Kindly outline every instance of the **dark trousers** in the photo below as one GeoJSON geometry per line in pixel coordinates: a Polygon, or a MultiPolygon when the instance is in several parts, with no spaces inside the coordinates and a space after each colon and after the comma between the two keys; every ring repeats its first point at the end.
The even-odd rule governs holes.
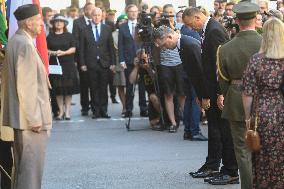
{"type": "Polygon", "coordinates": [[[110,70],[108,72],[108,83],[111,100],[112,99],[116,97],[116,88],[113,84],[113,80],[114,76],[113,72],[110,70]]]}
{"type": "Polygon", "coordinates": [[[211,105],[210,109],[206,113],[208,124],[208,155],[205,166],[207,169],[218,170],[220,165],[222,159],[223,168],[222,166],[220,172],[233,176],[238,176],[238,167],[235,155],[233,141],[230,128],[229,122],[226,120],[221,118],[221,112],[217,106],[217,96],[212,97],[211,98],[211,105]]]}
{"type": "MultiPolygon", "coordinates": [[[[56,96],[56,91],[53,89],[51,89],[50,92],[51,103],[52,111],[53,115],[56,116],[58,115],[59,108],[57,103],[56,96]]],[[[54,86],[52,77],[49,77],[51,85],[52,86],[54,86]]]]}
{"type": "MultiPolygon", "coordinates": [[[[126,111],[131,112],[132,112],[133,108],[134,92],[134,85],[129,83],[129,77],[134,67],[134,65],[129,65],[128,63],[127,68],[125,71],[126,83],[126,111]]],[[[144,80],[139,80],[138,84],[139,94],[139,101],[140,111],[146,111],[147,109],[146,97],[145,92],[145,87],[143,81],[144,80]]]]}
{"type": "Polygon", "coordinates": [[[185,132],[191,133],[192,136],[198,135],[201,131],[200,132],[200,127],[199,123],[200,123],[201,110],[196,101],[196,94],[192,86],[190,91],[189,89],[189,93],[186,93],[186,99],[185,104],[183,117],[184,129],[185,132]]]}
{"type": "MultiPolygon", "coordinates": [[[[12,171],[13,163],[11,147],[12,146],[12,142],[7,142],[0,140],[0,164],[9,175],[10,177],[12,173],[12,171]]],[[[1,172],[1,189],[11,189],[11,181],[1,169],[0,168],[1,172]]]]}
{"type": "Polygon", "coordinates": [[[88,68],[88,69],[89,80],[91,85],[91,90],[93,91],[92,96],[93,94],[92,98],[94,103],[94,109],[95,109],[94,113],[98,115],[107,113],[108,99],[107,85],[108,83],[108,68],[104,68],[98,63],[99,64],[92,68],[88,68]]]}
{"type": "Polygon", "coordinates": [[[91,93],[93,93],[90,86],[90,82],[87,71],[86,73],[80,70],[79,72],[80,82],[80,97],[81,111],[88,112],[91,107],[91,109],[93,112],[94,110],[93,104],[94,104],[92,97],[94,95],[91,93]],[[90,98],[91,96],[91,100],[90,98]]]}

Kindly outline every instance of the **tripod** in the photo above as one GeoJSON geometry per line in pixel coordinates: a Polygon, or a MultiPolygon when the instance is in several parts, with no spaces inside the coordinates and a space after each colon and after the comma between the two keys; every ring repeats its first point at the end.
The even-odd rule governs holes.
{"type": "MultiPolygon", "coordinates": [[[[153,81],[155,93],[157,95],[159,103],[159,107],[160,111],[159,113],[162,126],[164,127],[165,123],[164,121],[163,108],[161,104],[160,95],[159,79],[158,76],[157,71],[157,67],[154,63],[152,55],[152,49],[151,42],[147,42],[149,43],[143,43],[141,49],[145,49],[145,52],[147,56],[147,61],[150,67],[151,73],[149,73],[150,76],[153,81]]],[[[130,115],[126,123],[126,127],[127,131],[130,131],[131,117],[130,115]]],[[[136,89],[136,81],[133,85],[133,93],[132,93],[134,96],[136,89]]],[[[140,68],[138,67],[136,78],[135,82],[136,80],[137,82],[139,74],[139,70],[140,68]]],[[[139,59],[140,61],[142,58],[142,54],[141,52],[139,59]]]]}

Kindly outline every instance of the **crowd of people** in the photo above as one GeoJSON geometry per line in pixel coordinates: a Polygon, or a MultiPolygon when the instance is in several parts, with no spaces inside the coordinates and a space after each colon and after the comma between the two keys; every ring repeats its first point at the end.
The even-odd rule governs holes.
{"type": "Polygon", "coordinates": [[[31,5],[20,6],[14,14],[18,21],[19,29],[8,43],[1,79],[1,109],[2,125],[0,134],[1,142],[1,174],[1,188],[12,188],[8,176],[12,174],[11,149],[12,142],[6,142],[14,139],[15,172],[13,178],[13,189],[39,189],[43,170],[45,147],[51,127],[51,111],[55,120],[71,120],[72,95],[80,94],[81,116],[88,116],[91,111],[93,119],[103,118],[109,119],[108,103],[109,95],[112,103],[119,103],[116,98],[117,90],[121,105],[121,117],[131,118],[133,113],[135,90],[138,84],[140,116],[149,117],[150,127],[157,132],[167,130],[171,133],[176,133],[182,121],[184,128],[184,140],[197,141],[208,141],[208,155],[199,170],[188,173],[192,178],[203,178],[206,183],[213,185],[241,184],[241,189],[284,189],[284,96],[283,92],[284,78],[284,25],[283,21],[284,1],[277,0],[277,9],[268,9],[268,0],[259,0],[257,4],[244,0],[239,2],[223,0],[214,0],[214,11],[210,12],[203,7],[185,7],[177,12],[172,4],[148,7],[131,4],[126,6],[125,12],[115,18],[116,11],[104,7],[102,3],[86,3],[82,9],[68,8],[66,12],[58,13],[48,7],[42,8],[50,65],[60,65],[62,73],[50,73],[47,78],[41,59],[33,45],[32,39],[40,33],[41,21],[38,7],[31,5]],[[255,119],[256,131],[259,135],[261,147],[258,151],[252,151],[246,143],[246,132],[255,119]],[[205,115],[208,123],[208,139],[201,133],[200,124],[205,115]],[[139,14],[147,15],[151,22],[146,28],[141,23],[143,18],[139,14]],[[14,137],[3,137],[4,133],[13,134],[9,127],[14,129],[14,137]],[[49,94],[51,98],[51,109],[49,105],[49,94]]]}

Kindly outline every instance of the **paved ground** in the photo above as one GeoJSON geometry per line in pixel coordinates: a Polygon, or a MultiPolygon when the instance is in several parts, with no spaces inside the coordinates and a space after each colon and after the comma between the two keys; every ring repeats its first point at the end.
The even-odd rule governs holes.
{"type": "MultiPolygon", "coordinates": [[[[47,151],[45,169],[43,181],[43,189],[190,189],[239,189],[241,185],[221,186],[213,186],[206,184],[201,179],[192,179],[187,173],[200,167],[206,156],[207,152],[207,142],[190,142],[182,140],[182,128],[178,133],[172,134],[165,132],[160,132],[149,130],[147,119],[142,119],[138,116],[134,115],[135,119],[132,123],[132,129],[138,130],[127,132],[125,128],[125,120],[120,118],[120,105],[110,105],[111,120],[104,120],[102,119],[95,121],[88,117],[81,117],[78,96],[73,101],[77,103],[73,108],[72,122],[55,122],[47,151]]],[[[202,127],[203,132],[206,133],[207,127],[202,127]]],[[[136,108],[135,114],[140,113],[136,108]]]]}

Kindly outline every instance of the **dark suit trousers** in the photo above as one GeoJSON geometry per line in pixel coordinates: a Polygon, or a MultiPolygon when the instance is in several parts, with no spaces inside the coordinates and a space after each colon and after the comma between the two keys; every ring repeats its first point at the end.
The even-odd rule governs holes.
{"type": "Polygon", "coordinates": [[[218,170],[222,159],[223,166],[220,171],[225,174],[228,174],[232,176],[238,176],[238,167],[235,155],[233,142],[229,122],[226,120],[221,118],[221,112],[217,106],[216,102],[217,100],[217,96],[211,96],[211,107],[207,112],[206,110],[206,114],[208,121],[208,156],[206,162],[206,168],[212,169],[214,170],[218,170]]]}
{"type": "MultiPolygon", "coordinates": [[[[131,112],[132,112],[133,108],[134,92],[134,85],[129,83],[129,77],[134,67],[134,65],[127,64],[127,69],[125,70],[126,84],[126,111],[131,112]]],[[[147,110],[147,105],[146,101],[145,88],[143,81],[144,80],[139,80],[138,84],[139,94],[139,101],[140,111],[144,111],[147,110]]]]}
{"type": "MultiPolygon", "coordinates": [[[[12,173],[13,161],[11,148],[12,146],[12,142],[7,142],[0,140],[0,164],[9,175],[11,176],[12,173]]],[[[7,177],[5,173],[2,172],[2,169],[1,172],[1,186],[0,188],[3,189],[10,189],[11,187],[11,180],[7,177]]]]}
{"type": "Polygon", "coordinates": [[[94,112],[94,103],[92,97],[93,96],[92,93],[93,93],[90,86],[90,81],[88,75],[88,73],[83,71],[79,70],[80,82],[80,101],[82,109],[82,111],[86,111],[85,112],[89,111],[91,105],[92,112],[93,110],[94,112]],[[91,101],[90,99],[91,96],[91,101]],[[90,96],[89,94],[90,92],[90,96]]]}
{"type": "Polygon", "coordinates": [[[92,68],[88,68],[88,74],[91,87],[92,92],[93,90],[92,99],[94,99],[94,104],[95,114],[97,114],[98,115],[103,113],[103,114],[107,113],[108,99],[107,84],[108,86],[108,73],[109,69],[108,68],[104,68],[98,63],[96,64],[99,64],[92,68]]]}
{"type": "Polygon", "coordinates": [[[116,88],[113,84],[114,75],[112,71],[111,70],[107,71],[109,72],[108,75],[108,83],[110,95],[111,98],[115,98],[116,96],[116,88]]]}

